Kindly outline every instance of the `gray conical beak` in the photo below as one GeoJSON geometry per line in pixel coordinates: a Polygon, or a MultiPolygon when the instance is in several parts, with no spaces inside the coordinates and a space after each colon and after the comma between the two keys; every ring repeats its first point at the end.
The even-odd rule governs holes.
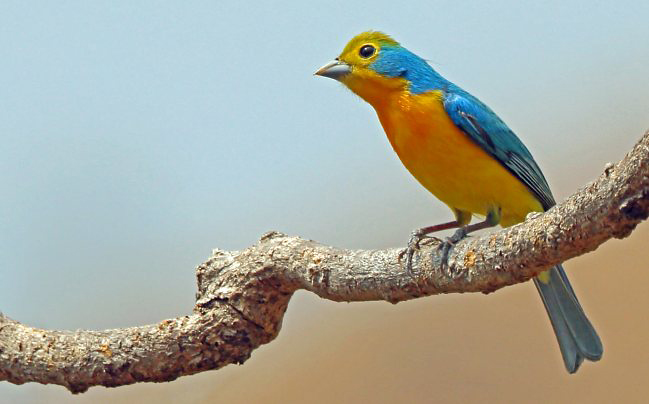
{"type": "Polygon", "coordinates": [[[313,74],[317,75],[330,78],[337,80],[339,80],[344,76],[351,72],[351,66],[343,61],[335,60],[330,62],[323,66],[313,74]]]}

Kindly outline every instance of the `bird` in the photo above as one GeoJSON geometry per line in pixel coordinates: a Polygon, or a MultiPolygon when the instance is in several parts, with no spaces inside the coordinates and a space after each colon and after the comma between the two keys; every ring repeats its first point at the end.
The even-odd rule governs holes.
{"type": "MultiPolygon", "coordinates": [[[[314,74],[337,80],[373,107],[392,147],[405,167],[424,187],[452,210],[455,220],[414,230],[406,248],[409,269],[421,239],[436,231],[456,228],[456,232],[441,245],[445,257],[454,244],[474,231],[499,225],[506,227],[522,222],[530,212],[545,212],[556,204],[545,177],[528,149],[509,127],[486,105],[477,98],[443,77],[424,59],[404,47],[390,36],[380,31],[366,31],[352,38],[337,58],[318,69],[314,74]],[[484,217],[483,221],[471,224],[473,216],[484,217]]],[[[534,282],[549,316],[567,372],[575,373],[584,360],[597,361],[602,357],[603,347],[599,336],[585,314],[561,264],[535,276],[534,282]]]]}

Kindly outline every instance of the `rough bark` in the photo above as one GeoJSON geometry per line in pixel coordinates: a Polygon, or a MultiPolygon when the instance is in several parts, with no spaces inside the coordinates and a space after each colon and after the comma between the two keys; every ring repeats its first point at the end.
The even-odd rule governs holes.
{"type": "Polygon", "coordinates": [[[414,272],[408,275],[400,258],[400,249],[378,250],[347,250],[322,245],[313,241],[271,232],[264,235],[257,244],[242,251],[215,251],[211,257],[197,268],[198,290],[194,314],[146,326],[100,331],[54,331],[31,328],[0,314],[0,379],[19,384],[27,382],[52,383],[64,386],[74,393],[84,392],[91,386],[100,385],[113,387],[142,381],[159,382],[235,363],[243,363],[255,348],[274,339],[280,330],[283,315],[292,294],[299,289],[309,290],[323,298],[339,301],[385,300],[394,303],[418,297],[443,293],[490,292],[508,285],[524,282],[550,266],[593,250],[610,238],[627,237],[639,222],[649,216],[649,131],[620,163],[607,165],[601,177],[546,213],[531,215],[524,223],[483,236],[464,239],[453,248],[447,269],[441,268],[436,239],[425,241],[415,259],[414,272]]]}

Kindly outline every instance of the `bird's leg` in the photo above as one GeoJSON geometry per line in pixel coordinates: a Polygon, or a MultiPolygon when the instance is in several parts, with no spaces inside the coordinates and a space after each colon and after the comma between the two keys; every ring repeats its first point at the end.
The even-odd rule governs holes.
{"type": "Polygon", "coordinates": [[[412,275],[412,261],[415,251],[419,250],[419,245],[423,238],[432,233],[444,230],[460,227],[461,223],[457,220],[449,222],[425,227],[416,230],[412,232],[406,249],[399,254],[399,260],[406,254],[406,269],[408,274],[412,275]]]}
{"type": "Polygon", "coordinates": [[[448,268],[448,261],[450,250],[456,243],[465,238],[469,234],[476,231],[496,226],[500,223],[501,215],[500,209],[490,210],[487,215],[484,221],[469,225],[463,226],[456,230],[454,234],[439,245],[438,248],[441,252],[441,264],[442,268],[448,268]]]}

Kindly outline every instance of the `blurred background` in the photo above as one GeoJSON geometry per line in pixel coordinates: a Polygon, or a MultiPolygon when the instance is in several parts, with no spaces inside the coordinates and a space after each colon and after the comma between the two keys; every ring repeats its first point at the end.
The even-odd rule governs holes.
{"type": "MultiPolygon", "coordinates": [[[[489,104],[521,137],[534,154],[560,201],[601,173],[606,163],[620,160],[649,126],[649,2],[522,2],[376,1],[362,5],[345,1],[307,2],[97,2],[63,1],[5,1],[0,4],[0,263],[0,311],[28,325],[52,329],[100,329],[140,325],[191,313],[195,289],[194,268],[209,256],[212,248],[243,249],[272,229],[345,248],[385,248],[405,245],[411,229],[449,219],[451,213],[413,180],[394,155],[371,108],[332,80],[312,77],[313,71],[336,56],[352,36],[369,28],[387,31],[445,75],[489,104]]],[[[437,296],[404,303],[333,303],[302,291],[291,301],[280,336],[255,352],[247,363],[159,384],[143,384],[112,389],[97,387],[75,397],[59,386],[0,384],[0,402],[32,403],[313,402],[469,402],[474,401],[571,402],[643,401],[649,395],[648,250],[649,225],[641,225],[629,239],[612,242],[565,265],[584,307],[601,334],[606,349],[601,363],[586,363],[575,376],[566,373],[548,320],[532,284],[517,285],[487,296],[479,294],[437,296]]]]}

